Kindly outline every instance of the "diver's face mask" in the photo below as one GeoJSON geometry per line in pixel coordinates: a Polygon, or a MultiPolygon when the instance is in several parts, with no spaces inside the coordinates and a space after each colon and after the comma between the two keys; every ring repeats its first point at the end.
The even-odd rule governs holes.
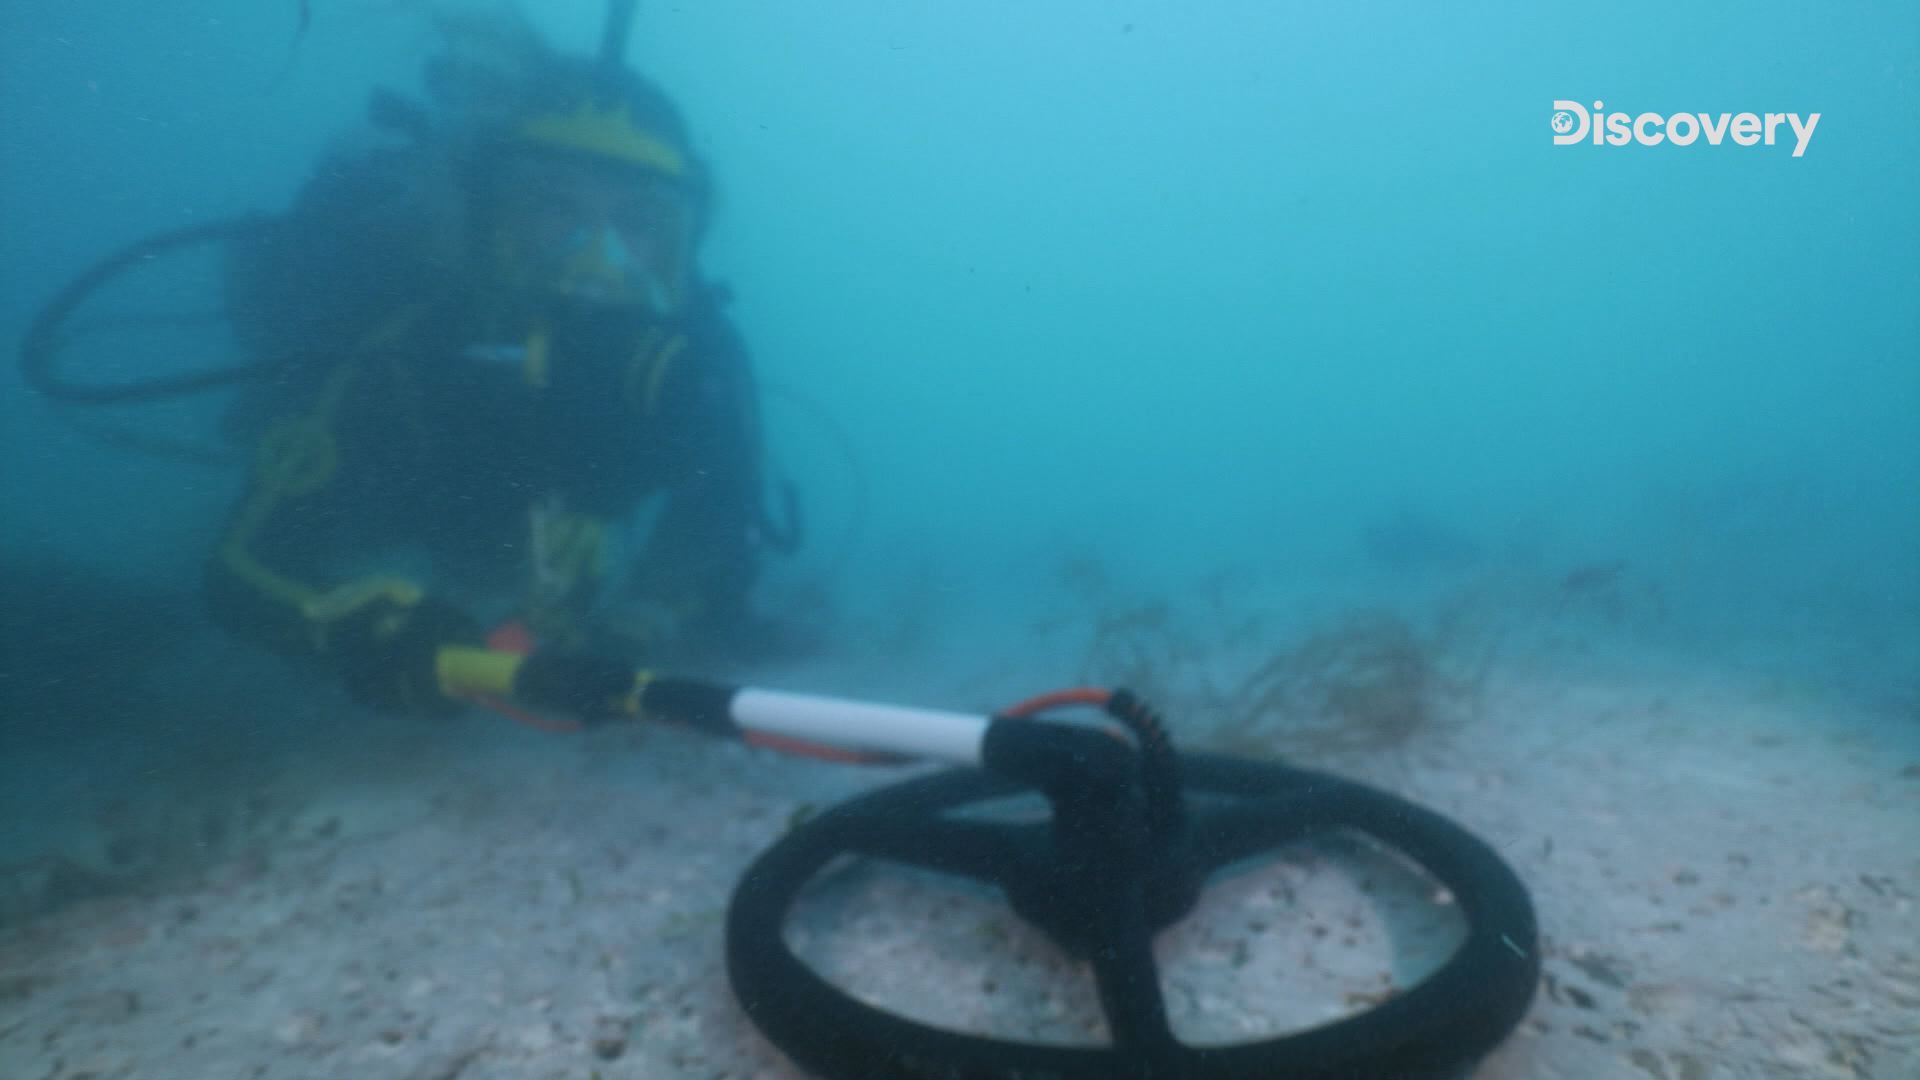
{"type": "Polygon", "coordinates": [[[624,470],[601,465],[636,459],[684,342],[694,203],[673,179],[637,167],[540,151],[526,151],[505,159],[490,176],[482,223],[493,246],[493,261],[471,339],[460,352],[465,363],[449,366],[443,398],[451,407],[491,428],[533,485],[567,493],[583,507],[612,511],[622,506],[624,470]]]}
{"type": "Polygon", "coordinates": [[[614,307],[657,318],[674,316],[683,304],[689,275],[692,205],[682,189],[670,179],[633,168],[542,154],[525,154],[504,162],[495,187],[494,230],[499,276],[518,301],[536,309],[549,305],[614,307]]]}

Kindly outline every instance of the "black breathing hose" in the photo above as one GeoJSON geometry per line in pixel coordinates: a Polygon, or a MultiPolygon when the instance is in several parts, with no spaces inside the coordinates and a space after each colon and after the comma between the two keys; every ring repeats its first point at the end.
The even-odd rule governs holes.
{"type": "Polygon", "coordinates": [[[71,281],[38,311],[22,341],[18,362],[24,381],[33,389],[53,400],[78,404],[113,404],[152,401],[181,396],[236,383],[264,374],[271,367],[257,363],[226,366],[113,384],[92,384],[64,379],[56,366],[62,346],[60,331],[75,309],[107,281],[137,264],[173,250],[238,239],[272,226],[272,218],[249,215],[189,226],[152,235],[121,248],[71,281]]]}

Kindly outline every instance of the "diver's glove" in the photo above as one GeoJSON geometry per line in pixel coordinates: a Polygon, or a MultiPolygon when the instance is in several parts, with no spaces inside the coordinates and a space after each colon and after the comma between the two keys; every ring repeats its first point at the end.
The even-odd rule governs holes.
{"type": "Polygon", "coordinates": [[[376,601],[349,618],[336,632],[332,647],[346,689],[357,702],[385,711],[439,713],[457,711],[460,703],[442,694],[436,669],[437,654],[444,645],[481,645],[484,636],[478,623],[451,605],[428,598],[406,605],[387,600],[376,601]]]}
{"type": "Polygon", "coordinates": [[[544,649],[535,652],[520,663],[513,678],[513,698],[518,702],[537,709],[567,714],[589,723],[629,717],[638,712],[638,690],[644,677],[626,662],[591,654],[544,649]]]}

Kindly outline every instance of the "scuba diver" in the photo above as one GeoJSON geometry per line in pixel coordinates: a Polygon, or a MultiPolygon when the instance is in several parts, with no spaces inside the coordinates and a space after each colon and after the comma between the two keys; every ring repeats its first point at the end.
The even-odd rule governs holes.
{"type": "Polygon", "coordinates": [[[238,385],[227,434],[256,447],[252,477],[209,564],[208,592],[227,626],[335,672],[355,698],[381,708],[438,712],[472,699],[531,720],[664,721],[769,750],[847,764],[943,763],[959,767],[917,776],[812,816],[801,813],[740,878],[726,911],[726,972],[742,1012],[796,1065],[820,1076],[1336,1077],[1364,1080],[1465,1076],[1526,1017],[1542,972],[1539,928],[1525,887],[1492,847],[1431,811],[1363,785],[1287,763],[1178,752],[1160,715],[1128,690],[1069,686],[984,714],[839,699],[634,670],[633,663],[705,666],[791,645],[749,602],[761,555],[798,542],[790,492],[778,525],[765,510],[756,390],[743,345],[723,314],[723,290],[700,277],[693,258],[708,219],[710,185],[671,103],[618,62],[634,0],[614,0],[597,65],[555,56],[522,27],[467,21],[426,73],[427,106],[376,94],[370,112],[385,141],[329,158],[283,217],[198,223],[131,245],[81,275],[43,307],[21,347],[24,378],[48,398],[76,405],[145,402],[238,385]],[[1357,1015],[1333,1015],[1309,1030],[1188,1046],[1172,1025],[1154,938],[1196,910],[1209,879],[1331,829],[1356,832],[1425,871],[1466,924],[1465,937],[1434,972],[1357,1015]],[[921,1021],[844,992],[795,953],[786,931],[805,890],[844,858],[881,860],[987,887],[1095,979],[1107,1045],[1020,1041],[921,1021]],[[253,362],[98,382],[68,378],[58,365],[71,314],[104,282],[165,252],[213,242],[229,245],[227,317],[253,362]],[[1023,792],[1047,800],[1047,816],[1010,818],[989,808],[1023,792]],[[430,557],[421,567],[390,561],[404,551],[430,557]]]}
{"type": "MultiPolygon", "coordinates": [[[[254,381],[228,413],[228,434],[257,445],[251,479],[209,563],[208,590],[217,622],[334,673],[357,700],[382,709],[436,711],[453,706],[435,669],[446,646],[490,644],[551,656],[645,657],[649,663],[726,663],[779,647],[780,632],[749,603],[762,554],[792,546],[792,498],[782,528],[766,513],[755,383],[742,342],[722,311],[725,290],[699,275],[694,257],[708,219],[711,185],[675,107],[656,87],[618,63],[613,37],[598,64],[553,53],[524,24],[470,23],[447,27],[449,49],[426,69],[427,106],[382,91],[369,109],[383,142],[324,161],[287,214],[234,243],[228,269],[229,310],[243,348],[276,361],[272,377],[254,381]],[[385,561],[400,553],[426,557],[425,573],[401,574],[385,561]]],[[[630,667],[602,673],[609,686],[632,682],[630,667]]]]}

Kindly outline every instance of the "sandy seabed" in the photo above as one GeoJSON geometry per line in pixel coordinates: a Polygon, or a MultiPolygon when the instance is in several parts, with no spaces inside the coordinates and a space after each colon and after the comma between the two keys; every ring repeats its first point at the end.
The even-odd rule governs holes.
{"type": "MultiPolygon", "coordinates": [[[[476,716],[431,726],[325,714],[302,720],[340,731],[244,787],[257,842],[119,894],[94,898],[0,928],[0,1076],[30,1080],[149,1078],[781,1078],[801,1075],[750,1024],[731,997],[723,966],[722,918],[730,889],[749,861],[801,816],[905,772],[818,765],[660,727],[547,737],[476,716]]],[[[1543,932],[1544,980],[1529,1018],[1475,1075],[1488,1080],[1906,1079],[1920,1071],[1920,722],[1905,703],[1774,677],[1763,667],[1658,664],[1616,656],[1605,662],[1541,659],[1493,666],[1471,711],[1412,735],[1389,752],[1298,762],[1370,781],[1450,815],[1497,847],[1532,888],[1543,932]]],[[[1337,838],[1297,848],[1217,885],[1197,913],[1158,941],[1176,1031],[1197,1042],[1234,1041],[1309,1025],[1364,1007],[1431,969],[1459,927],[1443,895],[1363,846],[1337,838]]],[[[816,887],[789,930],[795,948],[844,987],[912,1016],[1034,1040],[1097,1043],[1104,1031],[1089,981],[984,892],[859,865],[816,887]]],[[[988,708],[1045,685],[1031,660],[1010,660],[913,687],[826,666],[781,672],[771,683],[961,708],[988,708]]],[[[1214,735],[1172,703],[1175,737],[1205,743],[1214,735]]]]}

